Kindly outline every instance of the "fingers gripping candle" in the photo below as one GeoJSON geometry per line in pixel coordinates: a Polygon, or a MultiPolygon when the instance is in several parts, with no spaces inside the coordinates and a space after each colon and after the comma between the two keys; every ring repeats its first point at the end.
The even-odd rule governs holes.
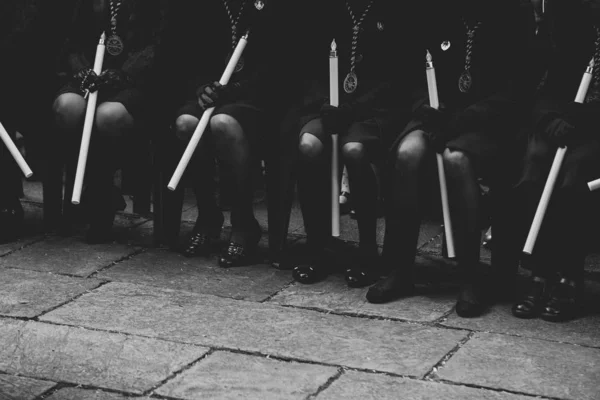
{"type": "MultiPolygon", "coordinates": [[[[339,206],[339,165],[338,160],[339,156],[338,151],[338,134],[333,132],[332,137],[331,180],[332,186],[331,198],[332,218],[332,236],[336,237],[340,237],[340,230],[339,219],[340,215],[339,206]]],[[[337,107],[339,106],[339,74],[338,63],[337,46],[334,39],[331,44],[331,48],[329,60],[330,72],[330,105],[337,107]]]]}
{"type": "MultiPolygon", "coordinates": [[[[96,108],[98,92],[89,93],[86,111],[82,138],[75,178],[72,200],[72,204],[80,204],[80,200],[81,196],[88,154],[91,136],[96,108]]],[[[105,51],[105,42],[106,36],[104,32],[103,32],[98,43],[93,70],[97,75],[101,75],[105,51]]]]}
{"type": "Polygon", "coordinates": [[[0,122],[0,137],[20,168],[23,173],[25,177],[30,178],[33,174],[33,173],[26,162],[4,127],[0,122]]]}
{"type": "MultiPolygon", "coordinates": [[[[215,108],[212,107],[204,111],[204,112],[193,134],[175,171],[170,181],[167,186],[169,190],[174,191],[177,187],[204,133],[209,123],[215,108]]],[[[227,85],[238,63],[247,44],[248,32],[242,37],[240,39],[219,81],[222,86],[227,85]]]]}
{"type": "MultiPolygon", "coordinates": [[[[567,147],[557,149],[557,151],[552,165],[537,209],[523,250],[527,254],[532,254],[545,214],[547,210],[550,199],[567,150],[567,147]]],[[[583,103],[587,94],[592,77],[594,63],[592,58],[583,76],[575,100],[578,103],[583,103]]]]}
{"type": "MultiPolygon", "coordinates": [[[[455,258],[455,249],[453,237],[453,233],[449,208],[449,204],[446,181],[444,168],[443,159],[441,154],[436,154],[437,163],[441,197],[445,234],[448,256],[450,258],[455,258]]],[[[426,61],[426,72],[430,105],[432,108],[439,109],[439,104],[436,77],[431,54],[427,50],[426,61]]]]}

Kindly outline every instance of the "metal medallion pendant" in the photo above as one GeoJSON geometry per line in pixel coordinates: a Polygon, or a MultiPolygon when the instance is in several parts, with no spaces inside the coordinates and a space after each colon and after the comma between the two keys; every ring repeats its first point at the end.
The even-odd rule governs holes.
{"type": "Polygon", "coordinates": [[[355,92],[357,88],[358,84],[358,79],[356,74],[352,71],[351,70],[346,76],[343,83],[343,87],[345,92],[349,94],[351,94],[355,92]]]}
{"type": "Polygon", "coordinates": [[[461,75],[458,82],[459,90],[463,93],[467,93],[471,89],[472,83],[472,78],[470,73],[469,70],[465,70],[461,75]]]}
{"type": "Polygon", "coordinates": [[[263,9],[265,5],[263,1],[259,0],[256,0],[254,3],[255,8],[259,11],[263,9]]]}
{"type": "Polygon", "coordinates": [[[122,40],[119,36],[114,34],[109,37],[106,41],[106,50],[109,54],[113,56],[117,56],[121,54],[122,53],[124,49],[124,45],[122,40]]]}
{"type": "Polygon", "coordinates": [[[451,45],[450,41],[443,41],[441,44],[441,48],[443,51],[447,51],[451,46],[451,45]]]}

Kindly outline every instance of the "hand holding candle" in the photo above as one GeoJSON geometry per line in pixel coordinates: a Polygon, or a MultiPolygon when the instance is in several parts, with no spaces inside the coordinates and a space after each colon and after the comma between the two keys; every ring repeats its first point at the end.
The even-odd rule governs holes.
{"type": "MultiPolygon", "coordinates": [[[[439,180],[444,224],[448,256],[450,258],[455,258],[455,250],[453,238],[453,233],[450,214],[446,180],[442,155],[438,153],[436,153],[439,180]]],[[[427,50],[426,61],[426,72],[430,105],[432,108],[439,109],[439,101],[435,71],[432,60],[431,54],[427,50]]]]}
{"type": "MultiPolygon", "coordinates": [[[[201,119],[198,124],[170,181],[168,184],[168,189],[174,191],[177,187],[199,143],[201,138],[209,123],[215,108],[211,107],[204,111],[201,119]]],[[[248,37],[248,33],[246,33],[239,41],[225,69],[219,82],[222,85],[227,85],[239,61],[246,46],[248,37]]]]}
{"type": "MultiPolygon", "coordinates": [[[[339,205],[339,181],[338,160],[339,156],[338,151],[338,132],[332,132],[332,142],[331,175],[332,190],[331,195],[332,221],[332,236],[336,237],[340,237],[340,231],[339,220],[340,216],[339,205]]],[[[332,40],[329,62],[330,68],[330,106],[339,107],[339,75],[337,49],[335,40],[332,40]]]]}
{"type": "MultiPolygon", "coordinates": [[[[95,116],[98,92],[86,93],[88,97],[83,132],[78,161],[76,172],[72,199],[72,203],[78,205],[80,201],[82,191],[85,172],[91,137],[95,116]]],[[[105,51],[105,42],[106,36],[103,31],[97,47],[93,70],[97,76],[102,72],[103,63],[105,51]]]]}
{"type": "MultiPolygon", "coordinates": [[[[527,254],[532,254],[533,249],[539,233],[556,181],[568,147],[558,148],[537,209],[523,250],[527,254]]],[[[584,102],[591,82],[594,65],[594,61],[592,58],[584,74],[574,102],[580,103],[584,102]]]]}
{"type": "Polygon", "coordinates": [[[19,167],[23,173],[25,177],[30,178],[33,174],[33,173],[11,138],[2,124],[0,122],[0,137],[11,154],[17,163],[19,167]]]}

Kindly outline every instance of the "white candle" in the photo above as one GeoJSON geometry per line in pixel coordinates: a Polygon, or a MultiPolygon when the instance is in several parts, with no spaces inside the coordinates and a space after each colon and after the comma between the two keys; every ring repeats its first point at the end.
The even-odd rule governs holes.
{"type": "MultiPolygon", "coordinates": [[[[523,250],[527,254],[532,254],[545,214],[547,210],[550,199],[567,150],[567,147],[557,149],[557,151],[552,165],[537,209],[523,250]]],[[[594,61],[592,58],[582,78],[575,100],[578,103],[583,103],[587,94],[592,77],[594,65],[594,61]]]]}
{"type": "Polygon", "coordinates": [[[588,182],[588,186],[590,190],[590,191],[594,191],[599,189],[600,187],[600,179],[596,179],[596,180],[588,182]]]}
{"type": "MultiPolygon", "coordinates": [[[[80,200],[81,196],[90,142],[94,121],[97,101],[98,91],[89,94],[86,111],[82,138],[75,178],[72,200],[72,204],[80,204],[80,200]]],[[[102,71],[103,62],[105,51],[105,42],[106,36],[104,32],[103,32],[98,43],[93,70],[98,76],[102,71]]]]}
{"type": "MultiPolygon", "coordinates": [[[[339,162],[338,139],[338,133],[334,132],[332,135],[331,181],[332,192],[331,190],[332,228],[332,236],[336,237],[340,237],[340,218],[339,195],[339,162]]],[[[339,106],[339,75],[337,46],[334,39],[331,44],[331,48],[329,60],[330,84],[330,105],[337,107],[339,106]]]]}
{"type": "MultiPolygon", "coordinates": [[[[447,190],[447,186],[444,169],[443,158],[441,154],[436,154],[442,207],[448,258],[455,258],[455,249],[453,237],[453,232],[449,207],[449,203],[447,190]]],[[[436,78],[431,55],[427,50],[426,61],[426,73],[430,103],[431,108],[439,109],[439,101],[436,78]]]]}
{"type": "Polygon", "coordinates": [[[11,154],[17,163],[19,167],[23,173],[27,178],[32,177],[33,173],[23,157],[9,135],[4,127],[0,122],[0,137],[11,154]]]}
{"type": "MultiPolygon", "coordinates": [[[[195,151],[201,139],[204,132],[207,128],[215,108],[213,107],[205,110],[193,134],[175,171],[170,181],[167,186],[169,190],[174,191],[177,187],[195,151]]],[[[219,81],[222,86],[227,85],[244,50],[247,44],[248,34],[247,32],[239,41],[219,81]]]]}

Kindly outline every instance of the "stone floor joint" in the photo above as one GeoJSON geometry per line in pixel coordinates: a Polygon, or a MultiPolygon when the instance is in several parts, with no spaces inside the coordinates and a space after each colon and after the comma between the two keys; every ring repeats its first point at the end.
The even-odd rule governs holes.
{"type": "Polygon", "coordinates": [[[143,248],[139,248],[133,252],[110,263],[110,264],[100,268],[95,271],[86,277],[89,278],[94,278],[100,273],[118,264],[129,260],[140,254],[141,254],[147,251],[147,248],[141,247],[143,248]]]}
{"type": "Polygon", "coordinates": [[[448,360],[457,352],[459,351],[461,347],[465,344],[474,336],[475,332],[469,331],[465,337],[459,341],[459,343],[438,361],[430,370],[430,371],[425,374],[423,378],[424,380],[428,380],[436,375],[437,370],[445,365],[448,360]]]}
{"type": "Polygon", "coordinates": [[[538,394],[516,391],[508,389],[503,389],[468,383],[456,382],[444,379],[437,379],[429,380],[439,383],[443,384],[447,384],[455,386],[462,386],[471,388],[475,389],[486,390],[495,392],[500,393],[506,393],[523,396],[544,400],[569,400],[569,399],[557,397],[551,397],[545,396],[538,394]]]}
{"type": "Polygon", "coordinates": [[[317,398],[317,396],[328,388],[337,380],[343,375],[345,371],[343,367],[340,367],[336,373],[331,377],[313,393],[308,395],[305,399],[306,400],[311,400],[317,398]]]}
{"type": "Polygon", "coordinates": [[[40,314],[27,320],[32,320],[40,322],[39,318],[51,312],[72,302],[75,301],[85,294],[88,294],[111,282],[109,281],[99,281],[96,286],[76,295],[69,299],[40,313],[40,314]]]}

